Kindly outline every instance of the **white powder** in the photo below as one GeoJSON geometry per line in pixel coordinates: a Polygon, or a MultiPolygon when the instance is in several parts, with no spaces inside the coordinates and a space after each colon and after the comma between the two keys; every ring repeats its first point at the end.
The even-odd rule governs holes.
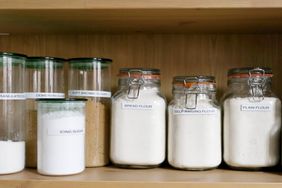
{"type": "Polygon", "coordinates": [[[279,162],[280,141],[281,117],[281,103],[279,99],[272,97],[265,97],[263,101],[259,102],[250,102],[248,98],[233,98],[225,100],[224,105],[224,159],[227,164],[234,167],[251,168],[274,166],[279,162]]]}
{"type": "Polygon", "coordinates": [[[25,142],[21,141],[17,142],[9,141],[0,141],[0,174],[6,174],[18,172],[24,169],[25,161],[25,142]]]}
{"type": "Polygon", "coordinates": [[[85,167],[85,156],[84,152],[85,134],[85,115],[79,112],[65,111],[60,111],[58,112],[52,112],[44,114],[39,114],[38,119],[38,172],[42,174],[49,175],[65,175],[78,173],[83,171],[85,167]]]}
{"type": "Polygon", "coordinates": [[[151,166],[158,165],[164,161],[165,157],[165,120],[166,104],[164,99],[157,94],[157,90],[153,89],[149,89],[145,90],[141,90],[138,99],[130,100],[124,95],[116,99],[112,99],[112,112],[111,135],[111,144],[110,157],[113,163],[121,165],[144,166],[151,166]]]}
{"type": "Polygon", "coordinates": [[[173,104],[169,106],[169,123],[168,152],[168,160],[171,165],[177,168],[196,170],[199,169],[205,169],[217,167],[221,162],[221,113],[219,107],[215,106],[210,99],[206,98],[207,99],[198,97],[198,100],[196,109],[190,110],[188,109],[175,107],[173,104]]]}

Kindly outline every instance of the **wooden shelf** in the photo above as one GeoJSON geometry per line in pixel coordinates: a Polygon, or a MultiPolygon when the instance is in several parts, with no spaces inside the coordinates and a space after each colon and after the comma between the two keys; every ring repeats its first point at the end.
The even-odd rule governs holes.
{"type": "Polygon", "coordinates": [[[86,188],[90,187],[101,188],[99,187],[116,188],[122,187],[149,188],[153,187],[156,188],[160,187],[173,188],[181,187],[199,188],[214,187],[218,188],[225,187],[235,188],[246,187],[250,188],[255,187],[262,187],[266,186],[269,188],[277,188],[282,186],[282,179],[281,177],[282,173],[235,171],[218,169],[207,171],[194,172],[192,171],[185,171],[170,169],[165,169],[161,168],[140,170],[121,169],[110,167],[104,167],[102,168],[97,168],[87,169],[81,174],[71,176],[53,177],[40,175],[34,170],[28,169],[20,173],[9,175],[0,176],[0,187],[9,187],[34,188],[38,187],[43,188],[57,187],[80,188],[86,188]]]}
{"type": "Polygon", "coordinates": [[[82,0],[78,1],[74,0],[68,1],[61,0],[57,1],[51,1],[43,0],[39,1],[33,0],[27,0],[23,2],[19,0],[10,1],[8,0],[2,0],[0,3],[0,30],[2,34],[10,34],[19,33],[23,34],[40,33],[65,34],[102,32],[105,33],[135,32],[164,33],[216,33],[220,32],[229,33],[276,33],[282,31],[282,1],[278,0],[265,1],[263,0],[240,0],[236,1],[228,0],[223,1],[219,0],[212,1],[208,0],[189,0],[185,1],[181,0],[170,1],[144,0],[139,0],[135,1],[127,0],[120,1],[116,0],[103,1],[99,0],[82,0]]]}

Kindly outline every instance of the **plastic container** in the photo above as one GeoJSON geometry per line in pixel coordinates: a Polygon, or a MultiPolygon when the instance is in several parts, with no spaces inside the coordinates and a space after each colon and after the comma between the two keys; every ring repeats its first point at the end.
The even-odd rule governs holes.
{"type": "Polygon", "coordinates": [[[24,81],[24,68],[26,57],[27,56],[19,54],[2,52],[0,54],[0,174],[6,174],[18,172],[24,169],[25,163],[25,140],[24,136],[25,108],[24,81]]]}
{"type": "Polygon", "coordinates": [[[75,58],[69,60],[69,72],[68,76],[69,82],[69,88],[68,93],[70,98],[84,98],[88,99],[86,103],[86,167],[95,167],[107,165],[109,162],[109,137],[110,115],[110,110],[109,110],[111,94],[111,71],[110,69],[112,61],[111,59],[101,58],[75,58]]]}
{"type": "Polygon", "coordinates": [[[25,68],[26,90],[25,88],[26,102],[26,167],[37,167],[37,103],[36,99],[65,98],[64,89],[64,64],[65,60],[63,59],[51,57],[28,57],[25,68]]]}
{"type": "Polygon", "coordinates": [[[48,99],[42,99],[38,101],[38,165],[37,169],[40,174],[47,175],[67,175],[81,173],[85,168],[85,100],[48,99]]]}

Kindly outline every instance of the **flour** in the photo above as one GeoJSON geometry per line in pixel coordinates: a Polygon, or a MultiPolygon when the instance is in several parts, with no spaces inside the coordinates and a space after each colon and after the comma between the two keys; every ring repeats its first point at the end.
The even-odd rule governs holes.
{"type": "Polygon", "coordinates": [[[25,142],[21,141],[17,142],[11,141],[0,141],[0,174],[6,174],[18,172],[23,170],[24,169],[25,161],[25,142]]]}
{"type": "MultiPolygon", "coordinates": [[[[183,107],[180,107],[174,104],[170,104],[168,109],[169,115],[169,119],[168,154],[168,160],[171,165],[177,168],[196,170],[202,169],[215,168],[221,163],[221,113],[219,107],[213,104],[213,101],[205,95],[198,95],[197,105],[196,109],[191,110],[183,107]]],[[[184,100],[185,96],[184,94],[181,103],[185,104],[184,100]]]]}
{"type": "Polygon", "coordinates": [[[165,123],[166,105],[165,101],[158,93],[158,89],[154,88],[146,88],[144,89],[140,89],[139,97],[136,99],[128,99],[126,94],[118,96],[112,100],[112,112],[111,135],[111,141],[110,158],[114,164],[133,166],[156,166],[163,162],[165,158],[165,123]]]}
{"type": "Polygon", "coordinates": [[[83,171],[85,167],[84,141],[85,137],[85,116],[83,113],[75,111],[59,111],[57,112],[51,112],[43,114],[40,113],[38,117],[38,172],[42,174],[49,175],[65,175],[78,173],[83,171]]]}
{"type": "Polygon", "coordinates": [[[236,98],[226,99],[224,102],[224,159],[227,164],[234,167],[251,168],[267,167],[276,165],[279,161],[281,118],[281,103],[278,98],[270,97],[264,97],[264,100],[260,102],[250,102],[248,98],[236,98]]]}

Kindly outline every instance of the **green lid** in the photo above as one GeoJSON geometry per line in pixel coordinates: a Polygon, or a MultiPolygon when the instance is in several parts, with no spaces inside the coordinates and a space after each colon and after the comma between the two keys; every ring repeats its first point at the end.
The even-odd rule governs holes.
{"type": "Polygon", "coordinates": [[[27,57],[26,55],[14,53],[8,52],[0,52],[0,67],[6,66],[8,64],[12,64],[12,66],[16,66],[20,65],[23,66],[27,57]]]}
{"type": "Polygon", "coordinates": [[[48,56],[46,57],[28,57],[26,63],[26,68],[44,69],[47,68],[62,68],[65,61],[65,59],[53,57],[48,57],[48,56]]]}
{"type": "Polygon", "coordinates": [[[107,58],[93,57],[83,57],[81,58],[72,58],[68,60],[71,68],[86,69],[92,69],[96,67],[97,65],[97,68],[108,68],[111,63],[112,63],[112,59],[107,58]]]}
{"type": "Polygon", "coordinates": [[[15,53],[9,52],[0,52],[0,55],[1,57],[6,56],[13,58],[27,59],[26,58],[28,57],[26,55],[22,54],[15,53]]]}

